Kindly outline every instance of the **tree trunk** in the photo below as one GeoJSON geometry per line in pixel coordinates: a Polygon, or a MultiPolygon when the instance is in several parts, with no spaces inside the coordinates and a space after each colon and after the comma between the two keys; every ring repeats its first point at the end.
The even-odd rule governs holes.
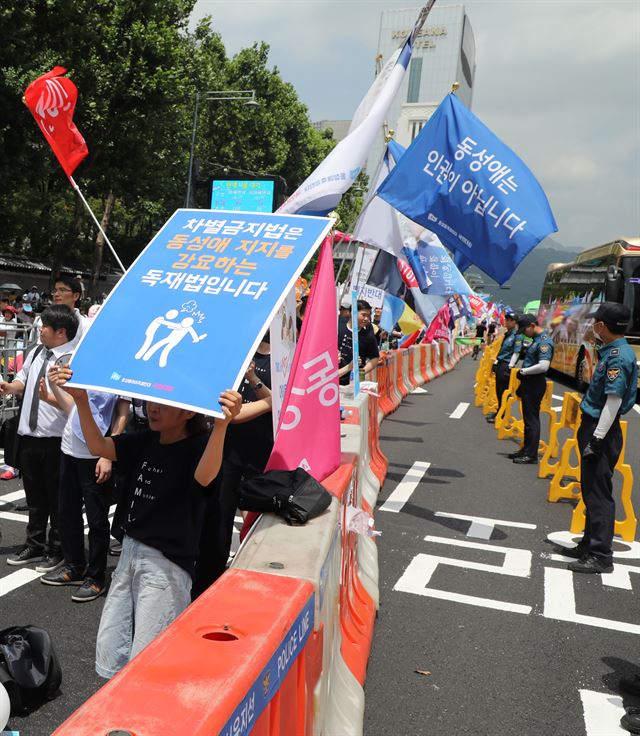
{"type": "MultiPolygon", "coordinates": [[[[99,280],[100,270],[102,265],[105,240],[103,233],[99,231],[97,235],[95,243],[91,285],[90,292],[91,296],[95,298],[98,294],[99,280]]],[[[115,195],[111,189],[106,197],[105,207],[101,222],[101,226],[104,232],[107,231],[113,209],[115,202],[115,195]]]]}

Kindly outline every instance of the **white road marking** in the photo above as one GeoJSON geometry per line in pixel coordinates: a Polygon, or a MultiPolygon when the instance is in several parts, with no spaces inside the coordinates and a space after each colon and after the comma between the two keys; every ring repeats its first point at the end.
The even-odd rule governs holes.
{"type": "Polygon", "coordinates": [[[531,606],[445,591],[428,587],[431,578],[439,565],[455,567],[518,577],[530,577],[532,552],[514,548],[496,547],[489,545],[426,535],[425,541],[440,543],[473,549],[486,550],[504,555],[503,565],[493,565],[468,561],[447,557],[423,554],[415,556],[394,587],[394,590],[445,600],[488,608],[524,614],[530,614],[532,610],[531,606]]]}
{"type": "Polygon", "coordinates": [[[573,573],[568,570],[545,567],[544,572],[544,587],[545,591],[543,615],[548,618],[565,621],[628,633],[640,634],[640,625],[576,613],[576,606],[573,573]]]}
{"type": "Polygon", "coordinates": [[[404,505],[408,501],[431,464],[430,462],[416,461],[401,481],[380,508],[382,510],[396,513],[400,512],[404,505]]]}
{"type": "Polygon", "coordinates": [[[634,404],[632,408],[633,408],[633,410],[640,414],[640,408],[639,406],[634,404]]]}
{"type": "Polygon", "coordinates": [[[22,568],[1,578],[0,579],[0,596],[5,595],[13,590],[34,580],[44,575],[30,568],[22,568]]]}
{"type": "Polygon", "coordinates": [[[559,395],[552,394],[552,398],[556,399],[557,400],[563,401],[563,396],[559,396],[559,395]]]}
{"type": "Polygon", "coordinates": [[[418,386],[410,393],[415,394],[428,394],[428,392],[427,390],[423,388],[418,386]]]}
{"type": "Polygon", "coordinates": [[[621,718],[625,713],[622,698],[608,693],[602,693],[589,690],[581,689],[580,694],[583,710],[586,736],[612,736],[628,734],[629,732],[622,728],[619,723],[621,718]]]}
{"type": "Polygon", "coordinates": [[[465,520],[472,522],[465,536],[484,539],[490,539],[495,526],[502,526],[536,530],[536,525],[518,522],[514,522],[474,516],[442,512],[436,512],[435,516],[465,520]]]}
{"type": "Polygon", "coordinates": [[[28,517],[29,516],[13,512],[0,512],[0,519],[4,519],[14,521],[19,521],[24,523],[28,522],[28,517]]]}
{"type": "Polygon", "coordinates": [[[454,419],[458,419],[462,417],[469,406],[469,403],[461,402],[456,408],[449,418],[454,419]]]}
{"type": "Polygon", "coordinates": [[[25,495],[24,489],[20,489],[20,490],[1,495],[0,496],[0,503],[9,503],[20,499],[24,497],[25,495]]]}
{"type": "MultiPolygon", "coordinates": [[[[623,550],[614,549],[613,557],[615,562],[621,560],[640,560],[640,542],[626,542],[618,537],[614,537],[615,546],[623,545],[627,548],[623,550]]],[[[575,535],[568,531],[551,532],[547,535],[547,539],[560,547],[572,548],[578,543],[582,536],[581,534],[575,535]]]]}
{"type": "Polygon", "coordinates": [[[562,408],[563,407],[552,407],[552,411],[556,412],[560,412],[562,408]]]}

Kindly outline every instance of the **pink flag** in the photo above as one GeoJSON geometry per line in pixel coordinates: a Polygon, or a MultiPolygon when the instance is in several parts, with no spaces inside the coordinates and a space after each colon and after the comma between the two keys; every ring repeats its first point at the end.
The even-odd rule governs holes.
{"type": "MultiPolygon", "coordinates": [[[[276,440],[266,470],[291,470],[302,467],[318,481],[322,481],[338,467],[340,462],[340,426],[336,302],[331,236],[327,236],[323,242],[305,313],[301,334],[298,341],[284,399],[276,440]]],[[[243,526],[241,538],[248,532],[258,514],[248,513],[243,526]]]]}

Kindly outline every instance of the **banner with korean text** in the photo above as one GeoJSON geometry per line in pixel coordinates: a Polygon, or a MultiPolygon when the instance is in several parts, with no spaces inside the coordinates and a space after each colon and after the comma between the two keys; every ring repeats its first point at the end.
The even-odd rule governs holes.
{"type": "Polygon", "coordinates": [[[275,444],[267,466],[268,470],[292,470],[301,466],[320,482],[338,467],[340,460],[340,429],[338,368],[336,304],[331,239],[327,238],[322,246],[289,379],[275,444]]]}
{"type": "Polygon", "coordinates": [[[523,259],[543,238],[558,229],[544,191],[524,162],[452,94],[448,94],[376,192],[379,196],[407,217],[432,231],[451,250],[462,255],[462,264],[472,262],[501,284],[507,280],[523,259]]]}
{"type": "Polygon", "coordinates": [[[295,281],[333,223],[329,218],[275,214],[181,209],[176,211],[135,261],[107,299],[88,331],[84,334],[72,361],[73,385],[155,401],[216,416],[223,416],[217,400],[221,391],[238,386],[263,335],[295,281]]]}

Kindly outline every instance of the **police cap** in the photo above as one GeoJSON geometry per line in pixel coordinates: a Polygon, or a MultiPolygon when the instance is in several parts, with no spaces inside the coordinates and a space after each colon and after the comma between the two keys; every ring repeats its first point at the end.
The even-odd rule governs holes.
{"type": "Polygon", "coordinates": [[[629,308],[623,304],[612,302],[603,302],[596,307],[589,315],[593,318],[595,322],[602,321],[613,334],[624,334],[627,328],[631,315],[629,308]]]}
{"type": "Polygon", "coordinates": [[[508,320],[513,320],[517,322],[518,322],[519,318],[519,316],[514,312],[506,312],[505,315],[505,319],[508,320]]]}
{"type": "Polygon", "coordinates": [[[519,328],[524,328],[530,325],[538,325],[538,320],[536,316],[530,313],[528,314],[521,315],[518,321],[519,328]]]}

